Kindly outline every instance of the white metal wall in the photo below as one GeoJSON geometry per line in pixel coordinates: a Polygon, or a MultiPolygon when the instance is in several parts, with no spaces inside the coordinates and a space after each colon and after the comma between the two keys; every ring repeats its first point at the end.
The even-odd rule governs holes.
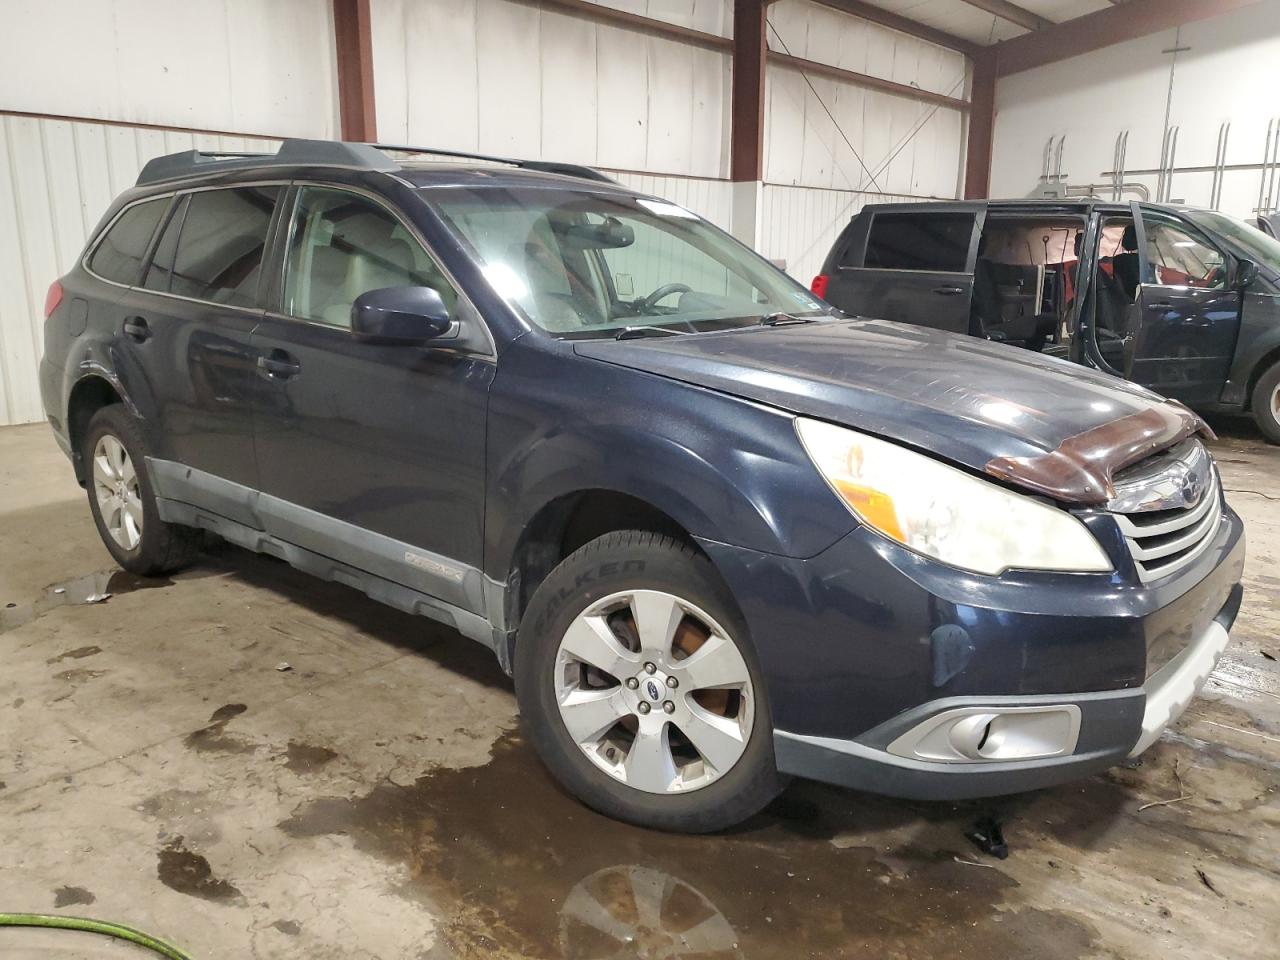
{"type": "Polygon", "coordinates": [[[43,305],[48,285],[72,267],[89,234],[115,196],[133,184],[142,165],[151,157],[194,148],[225,151],[274,150],[278,142],[258,139],[201,136],[114,125],[0,116],[0,425],[44,419],[36,374],[43,347],[43,305]]]}
{"type": "MultiPolygon", "coordinates": [[[[1102,173],[1112,168],[1116,135],[1128,129],[1127,169],[1158,168],[1167,111],[1170,125],[1179,127],[1176,166],[1213,165],[1220,125],[1230,121],[1227,163],[1261,163],[1269,119],[1280,117],[1280,103],[1275,96],[1276,63],[1280,60],[1280,0],[1268,0],[1242,10],[1108,48],[999,81],[992,176],[992,196],[1023,196],[1035,188],[1041,171],[1043,146],[1050,137],[1065,136],[1062,170],[1072,185],[1102,184],[1102,173]],[[1175,64],[1170,49],[1180,47],[1175,64]]],[[[1236,216],[1249,217],[1258,201],[1260,171],[1227,172],[1219,209],[1236,216]]],[[[1212,173],[1186,173],[1173,176],[1169,198],[1197,205],[1210,205],[1212,173]]],[[[1127,176],[1143,184],[1155,195],[1156,176],[1127,176]]]]}
{"type": "Polygon", "coordinates": [[[337,133],[335,63],[331,0],[4,0],[0,45],[0,109],[279,136],[332,137],[337,133]]]}
{"type": "MultiPolygon", "coordinates": [[[[577,162],[614,168],[715,178],[727,175],[729,55],[512,0],[372,0],[377,125],[383,141],[577,162]]],[[[722,0],[656,0],[641,2],[608,4],[652,17],[676,21],[709,33],[727,32],[722,0]]]]}
{"type": "MultiPolygon", "coordinates": [[[[765,180],[769,183],[954,198],[960,182],[964,145],[964,125],[962,112],[821,77],[804,75],[792,69],[772,66],[767,70],[766,143],[765,180]]],[[[770,49],[965,100],[968,65],[964,55],[803,0],[782,0],[770,8],[770,49]]]]}

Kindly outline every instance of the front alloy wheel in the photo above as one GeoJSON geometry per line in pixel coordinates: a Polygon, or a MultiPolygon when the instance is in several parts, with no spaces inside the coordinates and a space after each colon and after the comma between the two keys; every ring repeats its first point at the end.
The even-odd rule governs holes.
{"type": "Polygon", "coordinates": [[[537,587],[521,620],[515,648],[515,684],[525,731],[550,771],[566,789],[596,811],[646,827],[692,833],[722,830],[755,814],[783,788],[773,755],[773,726],[764,678],[741,611],[707,556],[693,543],[650,532],[630,530],[606,534],[584,545],[560,563],[537,587]]]}
{"type": "Polygon", "coordinates": [[[657,590],[636,590],[608,595],[579,613],[561,639],[554,669],[557,702],[564,726],[576,744],[597,767],[628,786],[656,795],[695,790],[712,783],[736,764],[744,752],[753,727],[754,695],[748,668],[732,637],[707,613],[685,598],[657,590]]]}

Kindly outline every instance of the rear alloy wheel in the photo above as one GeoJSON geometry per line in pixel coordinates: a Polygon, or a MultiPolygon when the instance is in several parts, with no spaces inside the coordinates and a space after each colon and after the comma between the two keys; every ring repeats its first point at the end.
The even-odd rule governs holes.
{"type": "Polygon", "coordinates": [[[138,423],[120,403],[97,410],[87,425],[81,452],[88,497],[94,520],[104,544],[121,567],[138,575],[153,576],[174,570],[191,562],[197,554],[200,540],[199,530],[161,520],[148,470],[148,450],[138,423]]]}
{"type": "Polygon", "coordinates": [[[1280,363],[1276,363],[1259,378],[1252,393],[1251,406],[1253,417],[1260,430],[1270,442],[1280,444],[1280,363]]]}
{"type": "Polygon", "coordinates": [[[573,793],[594,808],[613,817],[646,826],[682,832],[707,832],[731,826],[756,812],[778,793],[783,783],[774,766],[771,721],[758,664],[735,605],[707,558],[687,543],[647,532],[625,531],[595,539],[562,562],[538,588],[521,623],[516,650],[516,689],[528,734],[552,773],[573,793]]]}
{"type": "Polygon", "coordinates": [[[95,446],[92,458],[92,487],[104,528],[117,545],[125,551],[133,551],[141,541],[144,519],[137,472],[127,451],[119,440],[113,434],[103,433],[95,446]]]}

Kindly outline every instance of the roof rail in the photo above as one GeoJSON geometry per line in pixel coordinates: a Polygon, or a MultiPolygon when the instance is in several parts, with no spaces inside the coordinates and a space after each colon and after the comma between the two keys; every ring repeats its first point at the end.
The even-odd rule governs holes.
{"type": "Polygon", "coordinates": [[[275,153],[224,152],[191,150],[154,158],[143,167],[136,182],[138,186],[162,181],[187,178],[206,174],[267,165],[316,165],[339,166],[380,171],[395,171],[399,165],[379,150],[366,144],[322,140],[286,139],[275,153]]]}
{"type": "Polygon", "coordinates": [[[618,183],[615,179],[590,166],[554,161],[528,160],[447,149],[417,146],[380,143],[368,144],[380,150],[433,155],[445,157],[477,160],[514,166],[518,168],[563,175],[613,184],[618,183]]]}
{"type": "Polygon", "coordinates": [[[136,181],[137,186],[165,181],[188,178],[213,173],[271,165],[312,166],[338,166],[375,171],[390,172],[400,169],[399,164],[386,154],[384,150],[478,160],[609,183],[617,182],[596,169],[580,165],[550,161],[524,160],[426,147],[385,144],[371,144],[321,140],[286,139],[275,153],[224,152],[191,150],[154,158],[144,166],[136,181]]]}

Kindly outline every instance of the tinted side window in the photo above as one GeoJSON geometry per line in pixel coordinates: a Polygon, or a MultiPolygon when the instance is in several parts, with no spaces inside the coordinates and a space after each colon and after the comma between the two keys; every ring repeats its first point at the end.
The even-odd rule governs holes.
{"type": "Polygon", "coordinates": [[[949,272],[963,272],[966,268],[967,256],[975,222],[974,214],[967,213],[923,213],[875,214],[871,225],[864,265],[873,268],[949,272]]]}
{"type": "Polygon", "coordinates": [[[140,203],[127,209],[108,230],[89,261],[89,269],[100,277],[119,283],[131,285],[137,283],[143,260],[156,227],[169,202],[169,196],[140,203]]]}
{"type": "Polygon", "coordinates": [[[164,229],[155,251],[143,285],[148,289],[168,292],[170,288],[170,280],[179,236],[185,219],[189,198],[184,196],[179,200],[164,229]]]}
{"type": "Polygon", "coordinates": [[[200,191],[191,194],[179,237],[170,282],[170,291],[183,296],[236,306],[254,306],[268,226],[280,191],[278,185],[200,191]]]}
{"type": "Polygon", "coordinates": [[[456,294],[435,263],[404,226],[384,208],[366,198],[337,189],[306,187],[299,192],[287,261],[283,310],[294,317],[342,327],[348,326],[352,301],[369,290],[398,286],[428,286],[438,291],[450,312],[455,308],[456,294]]]}

